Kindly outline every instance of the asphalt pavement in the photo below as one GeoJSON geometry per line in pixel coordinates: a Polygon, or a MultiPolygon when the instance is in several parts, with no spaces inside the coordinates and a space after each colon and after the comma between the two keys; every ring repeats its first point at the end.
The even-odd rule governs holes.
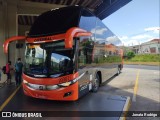
{"type": "MultiPolygon", "coordinates": [[[[117,76],[115,76],[102,85],[99,90],[98,93],[89,93],[85,96],[80,99],[76,102],[64,102],[50,101],[31,98],[24,95],[21,88],[18,91],[8,103],[6,101],[7,101],[8,96],[14,91],[14,84],[12,87],[11,85],[9,90],[4,87],[5,88],[0,88],[0,93],[5,93],[4,91],[8,90],[7,94],[1,96],[0,102],[2,105],[5,101],[6,103],[6,105],[3,110],[6,111],[26,111],[24,110],[30,111],[55,110],[53,109],[65,110],[69,109],[82,110],[109,110],[108,108],[112,106],[113,109],[114,104],[106,103],[107,99],[115,101],[117,98],[112,99],[112,95],[113,96],[121,97],[128,96],[131,98],[131,104],[129,108],[129,111],[137,111],[142,112],[147,111],[149,112],[160,111],[160,75],[159,66],[134,65],[124,65],[124,67],[121,73],[117,76]],[[7,99],[5,100],[2,99],[7,99]]],[[[127,120],[159,120],[160,118],[154,117],[127,117],[127,120]]],[[[91,117],[87,118],[86,117],[78,118],[73,118],[76,120],[91,120],[89,119],[95,120],[100,118],[95,118],[91,117]]],[[[103,119],[105,120],[105,118],[101,118],[103,119]]],[[[114,106],[117,107],[118,109],[118,106],[114,106]]]]}
{"type": "MultiPolygon", "coordinates": [[[[160,75],[159,66],[155,66],[137,65],[124,65],[124,67],[120,75],[112,79],[106,84],[100,88],[100,91],[102,91],[108,94],[115,95],[130,96],[131,100],[131,105],[129,111],[144,111],[148,112],[155,111],[159,111],[160,113],[160,75]]],[[[139,117],[141,118],[134,117],[130,117],[126,119],[133,120],[160,120],[160,118],[146,117],[139,117]]]]}

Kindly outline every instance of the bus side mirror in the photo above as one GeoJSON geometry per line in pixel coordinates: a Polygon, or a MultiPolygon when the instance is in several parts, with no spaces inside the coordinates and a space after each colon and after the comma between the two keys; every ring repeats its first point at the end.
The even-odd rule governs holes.
{"type": "Polygon", "coordinates": [[[14,36],[10,38],[9,38],[6,40],[5,41],[3,45],[4,53],[8,53],[8,47],[10,42],[21,40],[25,40],[26,38],[26,36],[14,36]]]}

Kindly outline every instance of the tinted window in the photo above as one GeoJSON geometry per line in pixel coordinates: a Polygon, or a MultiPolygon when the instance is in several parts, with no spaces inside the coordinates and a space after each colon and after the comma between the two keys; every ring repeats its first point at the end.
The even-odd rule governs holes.
{"type": "Polygon", "coordinates": [[[118,46],[122,45],[121,41],[119,40],[117,36],[112,33],[109,29],[109,28],[106,27],[102,22],[102,21],[97,18],[96,33],[96,40],[99,44],[103,44],[107,45],[108,44],[112,44],[116,46],[118,46]]]}
{"type": "Polygon", "coordinates": [[[24,64],[25,70],[24,68],[25,73],[31,76],[44,75],[42,76],[55,77],[61,75],[70,74],[72,73],[74,68],[73,67],[74,65],[73,60],[74,54],[74,50],[75,42],[73,42],[73,49],[65,49],[64,44],[64,40],[60,40],[58,41],[53,42],[49,43],[33,44],[28,44],[26,45],[25,62],[25,66],[24,64]]]}
{"type": "Polygon", "coordinates": [[[37,36],[53,35],[54,34],[65,33],[69,28],[73,27],[77,27],[79,23],[80,9],[79,7],[65,7],[60,9],[49,11],[43,14],[38,17],[33,25],[30,30],[29,35],[30,37],[37,36]]]}
{"type": "Polygon", "coordinates": [[[81,15],[80,21],[80,25],[79,23],[80,28],[81,28],[88,31],[92,33],[92,40],[94,40],[96,23],[96,17],[90,12],[84,9],[81,15]]]}
{"type": "Polygon", "coordinates": [[[79,61],[78,59],[79,63],[79,66],[80,68],[86,66],[86,64],[91,64],[93,60],[93,52],[94,44],[92,40],[91,41],[90,37],[82,37],[80,38],[79,49],[79,61]]]}
{"type": "Polygon", "coordinates": [[[97,18],[95,34],[95,44],[94,61],[95,63],[99,63],[112,62],[119,61],[119,59],[116,55],[118,54],[118,50],[117,46],[120,45],[121,45],[121,41],[105,26],[102,22],[102,21],[97,18]]]}

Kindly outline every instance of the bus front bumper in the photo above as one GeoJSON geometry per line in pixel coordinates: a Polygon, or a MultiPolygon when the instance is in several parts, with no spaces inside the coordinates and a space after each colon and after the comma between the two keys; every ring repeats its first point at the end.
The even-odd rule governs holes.
{"type": "Polygon", "coordinates": [[[30,96],[36,98],[44,99],[53,100],[71,101],[74,101],[78,99],[78,82],[75,83],[67,87],[63,87],[53,90],[36,90],[29,87],[24,83],[23,84],[23,90],[25,95],[30,96]]]}

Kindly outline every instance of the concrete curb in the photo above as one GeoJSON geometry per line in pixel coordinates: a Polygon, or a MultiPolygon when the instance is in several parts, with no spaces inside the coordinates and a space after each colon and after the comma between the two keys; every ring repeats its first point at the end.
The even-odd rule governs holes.
{"type": "Polygon", "coordinates": [[[124,105],[121,117],[120,116],[119,120],[126,120],[127,113],[129,109],[131,104],[131,100],[130,97],[127,97],[127,99],[125,105],[124,105]]]}

